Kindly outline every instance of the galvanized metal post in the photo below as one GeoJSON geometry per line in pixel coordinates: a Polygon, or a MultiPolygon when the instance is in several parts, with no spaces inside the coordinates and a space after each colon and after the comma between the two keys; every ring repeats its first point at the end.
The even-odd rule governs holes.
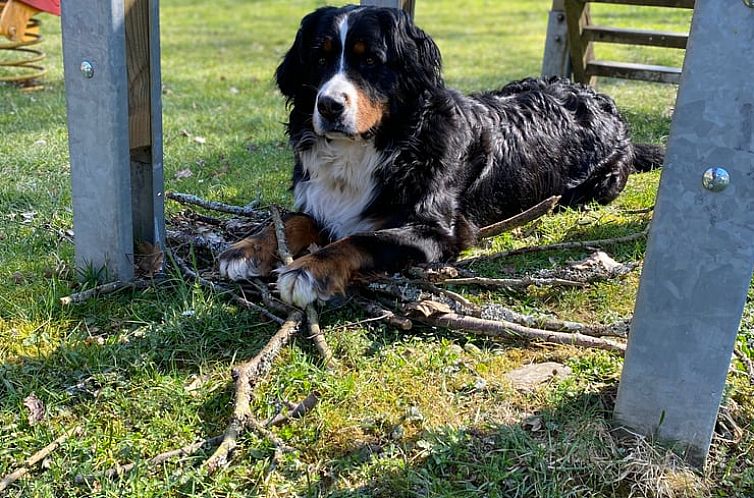
{"type": "Polygon", "coordinates": [[[679,444],[690,462],[702,465],[707,455],[754,264],[754,86],[751,81],[754,70],[754,10],[739,1],[697,0],[648,247],[615,412],[616,421],[643,433],[679,444]]]}
{"type": "Polygon", "coordinates": [[[386,7],[399,8],[405,10],[413,19],[415,10],[415,0],[362,0],[360,5],[369,5],[382,7],[386,7]]]}
{"type": "Polygon", "coordinates": [[[553,0],[551,10],[549,14],[542,68],[542,77],[557,76],[569,78],[572,72],[571,62],[568,41],[568,32],[564,0],[553,0]]]}
{"type": "Polygon", "coordinates": [[[127,53],[130,48],[126,41],[126,20],[129,15],[123,0],[78,0],[62,4],[63,51],[68,115],[69,145],[72,181],[76,262],[78,269],[98,271],[102,280],[131,279],[134,273],[134,240],[145,240],[163,247],[164,229],[162,205],[162,153],[159,63],[159,40],[157,24],[157,0],[151,0],[142,33],[148,33],[149,57],[147,61],[146,93],[149,97],[145,114],[151,122],[148,133],[149,142],[133,147],[133,132],[129,132],[129,117],[134,111],[129,105],[130,89],[127,53]],[[132,172],[131,164],[136,156],[150,166],[132,172]]]}

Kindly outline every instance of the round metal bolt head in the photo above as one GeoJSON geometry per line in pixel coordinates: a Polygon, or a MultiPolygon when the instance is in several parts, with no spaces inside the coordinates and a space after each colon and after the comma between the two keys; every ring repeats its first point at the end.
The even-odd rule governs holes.
{"type": "Polygon", "coordinates": [[[713,167],[706,170],[703,175],[702,183],[705,189],[714,192],[719,192],[725,189],[730,184],[730,175],[723,167],[713,167]]]}
{"type": "Polygon", "coordinates": [[[80,70],[84,77],[87,78],[92,78],[94,75],[94,66],[88,61],[82,61],[80,66],[80,70]]]}

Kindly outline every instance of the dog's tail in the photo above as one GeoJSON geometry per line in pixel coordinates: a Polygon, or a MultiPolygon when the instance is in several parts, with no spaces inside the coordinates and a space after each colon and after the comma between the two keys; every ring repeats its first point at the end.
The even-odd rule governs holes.
{"type": "Polygon", "coordinates": [[[662,146],[651,144],[633,144],[634,154],[634,161],[633,165],[636,172],[647,172],[661,167],[662,166],[665,154],[665,148],[662,146]]]}

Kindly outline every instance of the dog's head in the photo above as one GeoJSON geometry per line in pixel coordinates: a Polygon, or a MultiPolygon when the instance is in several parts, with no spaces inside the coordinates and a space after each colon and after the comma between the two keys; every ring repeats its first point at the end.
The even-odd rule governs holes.
{"type": "Polygon", "coordinates": [[[276,72],[277,85],[296,111],[311,115],[311,125],[315,134],[332,138],[355,138],[369,133],[378,127],[385,117],[405,102],[413,101],[424,91],[442,86],[440,51],[431,38],[415,26],[403,11],[397,9],[347,6],[342,8],[328,7],[321,8],[304,17],[294,42],[276,72]]]}

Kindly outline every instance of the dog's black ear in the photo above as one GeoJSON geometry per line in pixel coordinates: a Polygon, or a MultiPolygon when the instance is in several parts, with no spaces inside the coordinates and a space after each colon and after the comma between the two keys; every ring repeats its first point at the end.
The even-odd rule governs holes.
{"type": "Polygon", "coordinates": [[[442,87],[444,84],[442,76],[442,62],[439,48],[429,35],[415,25],[408,14],[401,10],[395,9],[382,9],[382,28],[392,39],[388,46],[393,47],[396,51],[392,56],[402,68],[407,69],[411,75],[410,81],[404,82],[410,89],[420,91],[424,89],[442,87]]]}
{"type": "Polygon", "coordinates": [[[434,87],[440,87],[444,85],[442,74],[442,60],[439,48],[432,38],[414,24],[407,14],[405,16],[407,33],[416,45],[419,57],[420,69],[426,82],[434,87]]]}
{"type": "Polygon", "coordinates": [[[316,10],[303,18],[293,44],[284,57],[276,71],[276,82],[281,92],[289,101],[293,100],[300,88],[304,85],[307,72],[309,53],[317,24],[328,11],[336,10],[334,7],[324,7],[316,10]]]}

